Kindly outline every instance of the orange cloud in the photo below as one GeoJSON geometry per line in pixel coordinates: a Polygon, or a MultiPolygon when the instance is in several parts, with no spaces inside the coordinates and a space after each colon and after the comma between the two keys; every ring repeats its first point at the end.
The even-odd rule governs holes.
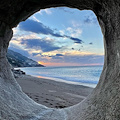
{"type": "MultiPolygon", "coordinates": [[[[86,64],[72,63],[53,63],[47,62],[49,63],[42,63],[42,65],[49,66],[93,66],[102,65],[104,64],[98,63],[90,64],[86,64]]],[[[41,62],[40,61],[40,63],[41,63],[41,62]]]]}

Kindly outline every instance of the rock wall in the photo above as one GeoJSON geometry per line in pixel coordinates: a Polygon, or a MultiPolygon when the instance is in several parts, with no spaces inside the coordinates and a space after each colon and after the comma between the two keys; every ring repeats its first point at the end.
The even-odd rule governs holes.
{"type": "Polygon", "coordinates": [[[13,0],[1,0],[0,3],[0,119],[11,120],[119,120],[120,118],[120,21],[120,16],[119,12],[120,8],[120,0],[63,0],[65,1],[59,0],[13,0]],[[12,36],[12,28],[16,26],[20,22],[26,19],[31,15],[41,9],[52,7],[58,7],[61,6],[65,6],[80,9],[78,10],[88,9],[94,11],[98,19],[104,37],[105,53],[105,61],[104,66],[99,82],[97,86],[89,96],[85,100],[78,104],[74,106],[67,108],[59,110],[60,109],[51,109],[44,106],[36,103],[23,93],[20,87],[17,83],[13,75],[12,74],[11,69],[6,58],[6,53],[9,42],[12,36]]]}

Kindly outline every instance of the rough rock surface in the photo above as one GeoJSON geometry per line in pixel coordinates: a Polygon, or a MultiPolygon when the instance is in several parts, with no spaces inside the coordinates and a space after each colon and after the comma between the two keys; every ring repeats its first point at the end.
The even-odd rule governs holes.
{"type": "Polygon", "coordinates": [[[19,78],[21,76],[27,74],[25,72],[19,69],[15,70],[13,67],[12,71],[15,78],[19,78]]]}
{"type": "Polygon", "coordinates": [[[0,119],[11,120],[120,120],[120,11],[120,0],[0,0],[0,119]],[[89,96],[85,100],[78,104],[74,106],[67,108],[59,110],[60,109],[51,109],[44,106],[36,103],[24,94],[12,74],[10,67],[6,58],[6,53],[9,42],[12,36],[12,28],[16,26],[20,22],[26,19],[31,15],[41,9],[52,7],[58,7],[61,6],[65,6],[73,8],[76,8],[80,10],[84,10],[85,9],[94,11],[97,17],[103,33],[105,48],[105,61],[103,71],[100,78],[99,82],[97,86],[89,96]]]}

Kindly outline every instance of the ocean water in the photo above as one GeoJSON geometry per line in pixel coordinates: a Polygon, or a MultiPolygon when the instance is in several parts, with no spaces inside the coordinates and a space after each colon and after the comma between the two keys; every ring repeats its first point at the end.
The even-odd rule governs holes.
{"type": "Polygon", "coordinates": [[[104,66],[66,66],[68,67],[64,66],[66,67],[29,67],[19,68],[22,70],[26,72],[26,74],[38,77],[42,78],[41,77],[50,79],[58,81],[65,82],[73,84],[78,84],[86,86],[92,87],[94,88],[97,84],[99,80],[103,67],[104,66]]]}

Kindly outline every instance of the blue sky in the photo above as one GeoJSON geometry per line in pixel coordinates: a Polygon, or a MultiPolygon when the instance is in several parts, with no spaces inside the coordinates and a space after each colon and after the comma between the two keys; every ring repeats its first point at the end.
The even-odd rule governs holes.
{"type": "Polygon", "coordinates": [[[24,55],[37,61],[42,64],[46,65],[47,66],[69,66],[80,65],[78,66],[85,65],[102,65],[104,61],[104,57],[103,38],[100,27],[98,23],[97,19],[94,13],[91,11],[86,10],[82,11],[65,7],[59,7],[57,8],[51,8],[42,10],[36,13],[29,18],[25,21],[20,23],[17,27],[13,29],[14,33],[14,35],[10,43],[9,49],[11,49],[24,55]]]}

